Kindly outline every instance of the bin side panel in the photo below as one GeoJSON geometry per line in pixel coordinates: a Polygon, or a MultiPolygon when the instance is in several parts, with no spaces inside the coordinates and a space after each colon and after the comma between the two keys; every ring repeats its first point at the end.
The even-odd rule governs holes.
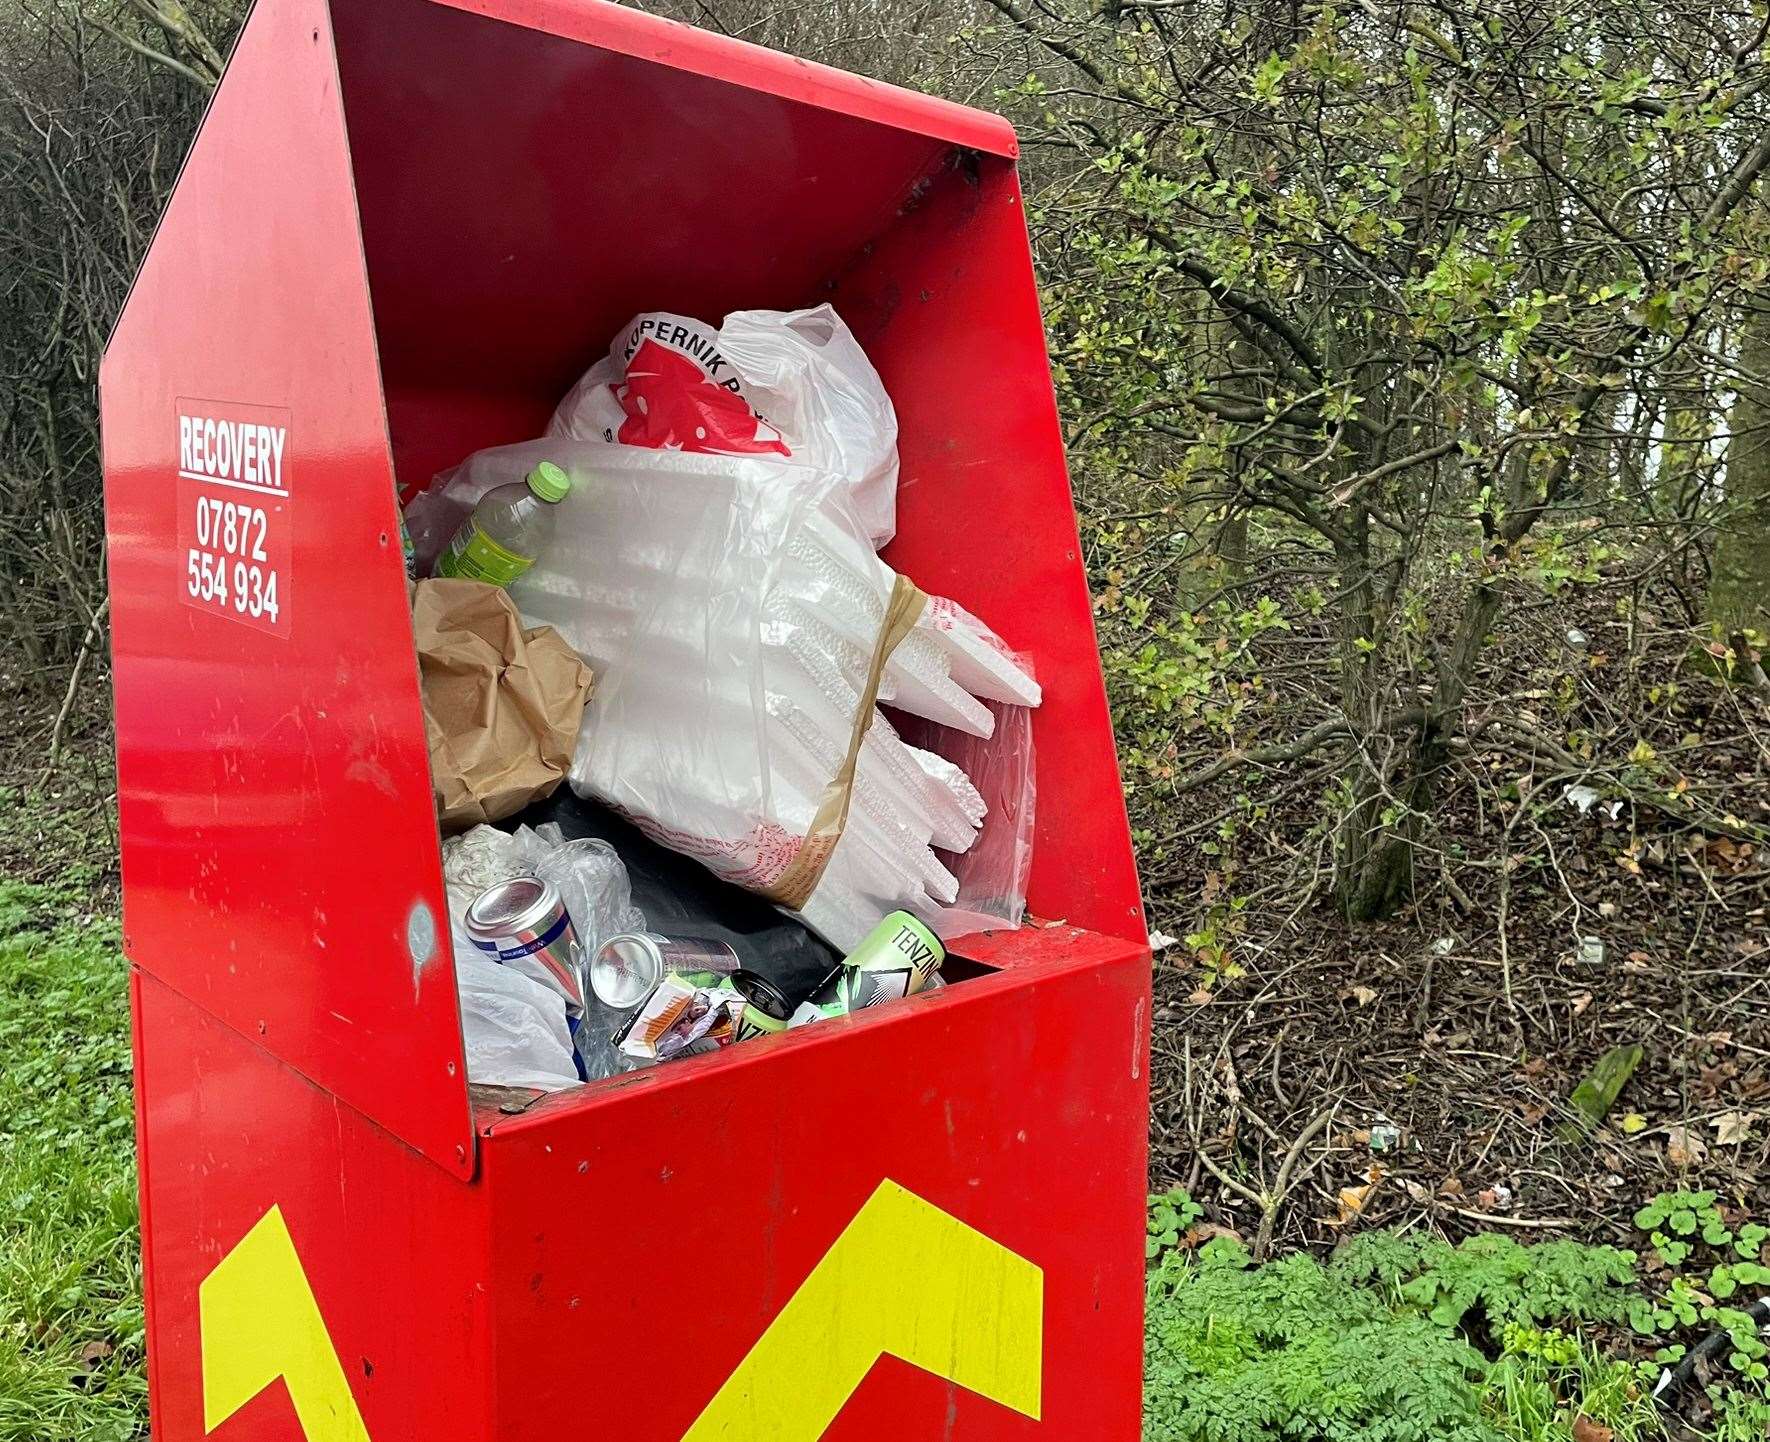
{"type": "Polygon", "coordinates": [[[956,163],[837,286],[832,297],[869,353],[894,400],[900,423],[899,532],[884,557],[926,589],[958,600],[1035,660],[1044,702],[1033,716],[1037,772],[1034,849],[1028,899],[1032,912],[1140,942],[1146,933],[1068,475],[1018,180],[1011,164],[981,156],[956,163]]]}
{"type": "Polygon", "coordinates": [[[368,298],[326,6],[322,0],[279,0],[256,7],[212,105],[105,358],[102,383],[126,946],[135,962],[452,1169],[470,1171],[472,1139],[417,674],[368,298]]]}
{"type": "Polygon", "coordinates": [[[481,1190],[457,1183],[414,1151],[154,979],[135,972],[140,1163],[153,1437],[169,1442],[284,1442],[303,1436],[349,1442],[418,1437],[489,1437],[481,1190]]]}
{"type": "Polygon", "coordinates": [[[482,1183],[491,1189],[498,1367],[496,1439],[557,1435],[589,1408],[606,1434],[646,1442],[701,1442],[766,1437],[775,1442],[889,1442],[937,1436],[949,1442],[1036,1442],[1040,1437],[1135,1442],[1140,1424],[1149,959],[1122,946],[1113,961],[1040,968],[959,984],[907,1007],[752,1043],[637,1080],[601,1106],[547,1112],[482,1138],[482,1183]]]}

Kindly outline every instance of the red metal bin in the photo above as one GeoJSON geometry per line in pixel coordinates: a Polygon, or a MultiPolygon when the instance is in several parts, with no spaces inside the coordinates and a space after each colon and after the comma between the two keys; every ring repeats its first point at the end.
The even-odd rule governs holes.
{"type": "Polygon", "coordinates": [[[261,0],[246,26],[112,341],[102,370],[127,947],[132,967],[151,1388],[156,1442],[453,1439],[1121,1439],[1139,1434],[1149,964],[1047,362],[1009,126],[995,118],[589,0],[261,0]],[[1046,699],[1036,716],[1038,824],[1029,904],[1048,923],[961,944],[972,975],[938,996],[560,1095],[511,1115],[468,1094],[394,496],[475,448],[538,434],[558,397],[633,313],[795,306],[827,299],[849,320],[893,395],[901,421],[900,533],[887,558],[929,588],[955,597],[1035,656],[1046,699]],[[222,498],[242,529],[218,542],[222,498]]]}

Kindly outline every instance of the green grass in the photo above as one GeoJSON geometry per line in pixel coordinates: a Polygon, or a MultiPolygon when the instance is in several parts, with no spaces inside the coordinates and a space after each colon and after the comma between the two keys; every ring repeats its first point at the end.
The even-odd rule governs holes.
{"type": "Polygon", "coordinates": [[[1637,1367],[1604,1355],[1589,1343],[1552,1331],[1513,1327],[1505,1338],[1505,1351],[1488,1375],[1484,1400],[1506,1442],[1573,1442],[1575,1417],[1582,1417],[1616,1442],[1646,1442],[1666,1436],[1666,1428],[1637,1367]]]}
{"type": "Polygon", "coordinates": [[[146,1436],[146,1396],[132,1127],[127,975],[113,918],[85,910],[87,890],[0,882],[0,1442],[121,1442],[146,1436]]]}

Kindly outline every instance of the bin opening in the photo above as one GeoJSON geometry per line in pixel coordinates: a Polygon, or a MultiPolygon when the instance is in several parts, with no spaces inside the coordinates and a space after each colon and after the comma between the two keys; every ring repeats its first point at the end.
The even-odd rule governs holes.
{"type": "MultiPolygon", "coordinates": [[[[663,310],[716,327],[728,313],[832,305],[864,348],[897,412],[898,535],[882,555],[922,587],[1018,633],[1007,638],[1060,678],[1073,666],[1080,684],[1058,698],[1054,753],[1093,749],[1103,718],[1091,638],[1073,634],[1088,613],[1071,543],[1047,529],[1030,549],[1007,520],[1018,513],[1034,528],[1045,509],[1074,531],[1037,314],[997,303],[1004,265],[1030,288],[1023,217],[1008,139],[1002,154],[918,127],[822,106],[810,91],[772,91],[651,58],[418,0],[334,7],[342,94],[359,196],[363,241],[396,487],[408,500],[471,454],[541,436],[563,396],[638,313],[663,310]],[[979,538],[965,517],[991,518],[1002,534],[979,538]],[[1007,581],[1036,554],[1048,575],[1007,581]]],[[[1085,920],[1093,909],[1136,932],[1135,886],[1116,834],[1077,871],[1058,863],[1051,911],[1085,920]],[[1085,875],[1123,872],[1091,892],[1085,875]]],[[[993,868],[1011,881],[981,896],[1027,893],[1028,835],[998,836],[993,868]]],[[[1030,788],[1030,738],[1003,786],[1030,788]]],[[[1059,789],[1088,790],[1084,772],[1060,771],[1059,789]]],[[[923,749],[956,762],[954,747],[932,740],[923,749]]]]}
{"type": "Polygon", "coordinates": [[[1048,817],[1034,850],[1027,898],[1040,911],[1138,940],[1144,933],[1048,368],[1009,126],[996,119],[739,46],[714,51],[691,32],[608,7],[541,6],[521,25],[429,0],[389,0],[331,7],[395,484],[407,499],[476,450],[538,436],[562,396],[635,313],[665,309],[715,325],[730,311],[834,305],[876,369],[898,415],[897,534],[881,557],[928,592],[953,598],[1033,657],[1048,699],[1033,723],[1048,817]]]}
{"type": "MultiPolygon", "coordinates": [[[[658,844],[609,808],[563,788],[491,829],[516,838],[514,852],[558,889],[578,938],[584,983],[583,1018],[573,1023],[576,1050],[590,1069],[585,1086],[568,1086],[558,1075],[552,1086],[572,1096],[632,1077],[631,1065],[608,1043],[633,1016],[634,1000],[615,1010],[601,1001],[596,947],[614,933],[640,933],[665,949],[659,972],[690,972],[701,964],[743,968],[729,983],[758,976],[784,1001],[780,1031],[839,1013],[867,1020],[901,1012],[906,1003],[928,1001],[936,991],[996,973],[999,966],[962,955],[964,938],[936,947],[923,996],[902,997],[887,978],[896,975],[911,990],[923,989],[920,980],[893,970],[906,960],[892,949],[874,959],[889,970],[873,1000],[850,996],[836,980],[860,955],[847,956],[758,895],[723,880],[692,859],[658,844]],[[590,870],[576,891],[566,853],[584,841],[597,849],[576,859],[590,870]],[[618,882],[607,868],[608,847],[619,857],[618,882]]],[[[524,1089],[524,1067],[544,1062],[550,1047],[537,1035],[516,1044],[503,1003],[469,1005],[465,991],[463,1005],[470,1079],[494,1085],[492,1104],[508,1109],[510,1085],[524,1089]]],[[[463,878],[489,855],[482,830],[446,854],[452,913],[480,884],[461,885],[463,878]]],[[[697,1051],[713,1049],[712,1039],[663,1068],[674,1075],[697,1051]]],[[[527,960],[506,963],[535,981],[544,977],[527,960]]],[[[718,989],[728,983],[710,974],[694,985],[718,989]]],[[[457,948],[472,945],[470,932],[457,938],[457,948]]],[[[737,1040],[755,1033],[739,1028],[737,1040]]]]}

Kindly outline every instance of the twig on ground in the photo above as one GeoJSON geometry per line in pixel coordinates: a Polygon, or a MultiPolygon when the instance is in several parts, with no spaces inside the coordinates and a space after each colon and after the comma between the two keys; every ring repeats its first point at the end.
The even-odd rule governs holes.
{"type": "Polygon", "coordinates": [[[1270,1246],[1273,1230],[1278,1213],[1288,1196],[1291,1174],[1305,1147],[1337,1114],[1339,1103],[1338,1099],[1321,1111],[1298,1136],[1281,1162],[1269,1199],[1262,1202],[1263,1213],[1252,1251],[1254,1261],[1263,1261],[1270,1246]]]}

